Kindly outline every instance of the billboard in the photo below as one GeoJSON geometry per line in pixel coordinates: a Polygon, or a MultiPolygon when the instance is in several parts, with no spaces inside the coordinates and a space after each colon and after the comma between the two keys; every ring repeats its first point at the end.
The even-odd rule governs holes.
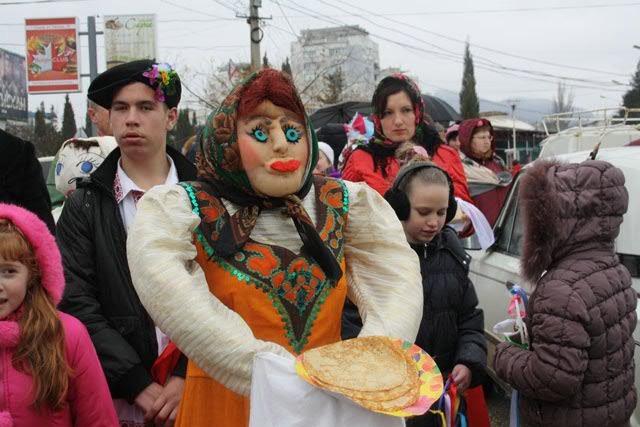
{"type": "Polygon", "coordinates": [[[28,100],[26,82],[26,74],[25,57],[5,50],[0,48],[0,120],[8,120],[26,122],[28,121],[28,100]]]}
{"type": "Polygon", "coordinates": [[[104,34],[106,54],[106,63],[107,69],[117,65],[139,59],[155,59],[156,55],[156,34],[155,15],[130,15],[104,16],[104,34]]]}
{"type": "Polygon", "coordinates": [[[77,18],[65,18],[26,19],[27,58],[27,85],[29,94],[69,92],[77,92],[81,91],[78,56],[78,25],[77,18]]]}

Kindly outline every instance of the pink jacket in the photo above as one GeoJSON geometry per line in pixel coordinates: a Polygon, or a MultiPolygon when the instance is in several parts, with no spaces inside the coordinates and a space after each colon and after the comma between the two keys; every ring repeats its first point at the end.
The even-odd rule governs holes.
{"type": "Polygon", "coordinates": [[[113,427],[119,425],[107,384],[94,348],[84,325],[72,316],[63,313],[59,313],[65,332],[66,356],[73,373],[67,398],[68,406],[60,412],[54,413],[46,409],[39,413],[30,408],[32,380],[30,376],[16,370],[11,363],[13,352],[18,341],[18,337],[11,343],[4,339],[0,343],[0,427],[34,427],[38,426],[59,427],[113,427]]]}

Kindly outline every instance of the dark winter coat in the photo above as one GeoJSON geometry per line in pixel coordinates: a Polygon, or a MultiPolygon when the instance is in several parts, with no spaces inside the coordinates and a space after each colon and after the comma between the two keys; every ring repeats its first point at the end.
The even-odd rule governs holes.
{"type": "MultiPolygon", "coordinates": [[[[473,285],[468,277],[470,257],[463,249],[455,232],[448,226],[428,244],[411,244],[412,248],[416,251],[420,259],[424,297],[423,317],[415,343],[432,356],[446,379],[455,365],[462,364],[468,367],[472,374],[471,388],[481,383],[485,377],[486,357],[486,344],[484,336],[484,322],[483,311],[477,308],[478,300],[473,285]]],[[[440,425],[435,415],[428,413],[407,420],[407,427],[427,427],[440,425]]]]}
{"type": "Polygon", "coordinates": [[[630,274],[614,254],[614,242],[628,204],[628,197],[622,172],[608,163],[600,161],[587,161],[580,164],[562,164],[554,162],[540,162],[528,170],[522,181],[520,193],[524,211],[524,250],[522,260],[523,277],[536,285],[527,310],[527,322],[531,343],[531,351],[504,343],[498,345],[493,363],[499,376],[521,392],[521,415],[526,425],[543,426],[619,426],[628,421],[636,405],[637,396],[634,384],[634,343],[632,335],[636,325],[636,294],[632,288],[630,274]]]}
{"type": "MultiPolygon", "coordinates": [[[[154,324],[139,300],[132,283],[128,266],[126,250],[126,233],[113,190],[120,152],[117,147],[91,176],[78,182],[77,189],[67,200],[57,225],[57,238],[61,250],[67,283],[60,309],[81,320],[88,329],[96,349],[113,397],[126,399],[131,402],[143,389],[153,382],[150,370],[157,357],[158,350],[154,324]]],[[[167,146],[167,154],[173,159],[180,181],[190,181],[195,179],[195,167],[178,152],[167,146]]],[[[173,374],[184,377],[187,360],[183,358],[173,374]]]]}
{"type": "Polygon", "coordinates": [[[16,137],[0,129],[0,202],[18,205],[36,214],[48,227],[53,234],[55,225],[51,210],[51,204],[43,175],[42,168],[35,153],[35,149],[32,143],[16,137]]]}
{"type": "Polygon", "coordinates": [[[424,297],[424,306],[423,317],[415,343],[432,356],[444,375],[448,375],[456,364],[463,364],[472,371],[472,387],[479,384],[483,379],[486,365],[486,344],[484,336],[484,315],[482,309],[477,308],[478,300],[474,287],[468,277],[470,257],[464,250],[454,230],[447,227],[428,244],[412,244],[420,259],[424,297]]]}

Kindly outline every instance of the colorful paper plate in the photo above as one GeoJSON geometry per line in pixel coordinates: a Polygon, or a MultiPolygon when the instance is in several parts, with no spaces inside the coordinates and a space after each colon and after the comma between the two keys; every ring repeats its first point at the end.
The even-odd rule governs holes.
{"type": "MultiPolygon", "coordinates": [[[[402,417],[409,417],[423,414],[439,399],[443,392],[444,386],[442,376],[440,370],[434,361],[426,352],[416,345],[400,339],[392,339],[393,344],[397,346],[407,353],[413,360],[419,373],[420,387],[419,396],[415,403],[410,406],[403,409],[391,412],[383,411],[374,411],[393,416],[402,417]]],[[[303,355],[299,355],[296,359],[295,366],[298,375],[311,384],[317,387],[322,388],[308,375],[302,363],[302,359],[303,355]]]]}

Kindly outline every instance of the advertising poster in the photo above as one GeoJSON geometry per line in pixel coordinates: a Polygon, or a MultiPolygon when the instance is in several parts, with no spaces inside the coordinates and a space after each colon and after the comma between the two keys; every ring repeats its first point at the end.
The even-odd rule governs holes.
{"type": "Polygon", "coordinates": [[[30,94],[46,93],[73,92],[81,91],[78,56],[78,25],[77,18],[65,18],[26,19],[27,63],[27,87],[30,94]]]}
{"type": "Polygon", "coordinates": [[[0,120],[6,121],[7,120],[24,122],[28,122],[28,98],[26,84],[26,74],[25,57],[5,50],[0,48],[0,120]]]}
{"type": "Polygon", "coordinates": [[[156,36],[155,15],[130,15],[104,16],[104,32],[106,55],[106,64],[108,69],[120,64],[140,59],[155,59],[156,55],[156,36]]]}

